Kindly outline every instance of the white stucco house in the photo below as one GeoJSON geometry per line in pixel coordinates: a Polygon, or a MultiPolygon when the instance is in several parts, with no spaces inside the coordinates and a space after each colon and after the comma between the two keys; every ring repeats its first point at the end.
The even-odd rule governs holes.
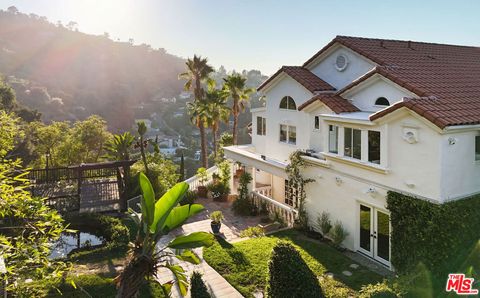
{"type": "Polygon", "coordinates": [[[273,204],[287,214],[295,214],[296,198],[289,187],[285,170],[290,153],[301,149],[309,154],[303,158],[309,163],[303,174],[316,180],[307,186],[306,210],[313,225],[319,213],[323,211],[330,213],[332,219],[341,221],[349,234],[343,245],[350,250],[358,252],[391,268],[391,257],[389,213],[386,207],[386,193],[391,190],[440,204],[452,200],[457,200],[480,192],[480,48],[404,41],[338,36],[301,66],[283,66],[257,89],[265,97],[265,107],[252,109],[252,144],[225,147],[226,158],[239,163],[253,175],[252,191],[255,198],[273,204]],[[360,214],[370,222],[360,221],[360,214]]]}

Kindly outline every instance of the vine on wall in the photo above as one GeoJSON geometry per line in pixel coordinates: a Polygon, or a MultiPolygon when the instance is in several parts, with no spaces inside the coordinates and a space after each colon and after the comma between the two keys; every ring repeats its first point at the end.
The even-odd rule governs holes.
{"type": "Polygon", "coordinates": [[[286,168],[286,172],[288,176],[288,186],[294,188],[296,194],[298,205],[298,212],[297,225],[300,229],[304,230],[308,230],[308,217],[307,213],[305,209],[305,204],[306,194],[305,187],[307,184],[316,181],[313,179],[304,177],[301,172],[307,166],[304,160],[301,156],[305,154],[302,151],[298,150],[290,154],[289,158],[290,162],[286,168]]]}

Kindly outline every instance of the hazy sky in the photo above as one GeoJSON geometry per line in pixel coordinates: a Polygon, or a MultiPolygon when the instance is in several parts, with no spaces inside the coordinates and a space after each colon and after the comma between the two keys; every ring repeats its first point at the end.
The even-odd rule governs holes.
{"type": "Polygon", "coordinates": [[[60,20],[65,24],[71,21],[78,22],[80,31],[96,34],[109,33],[112,38],[119,38],[124,41],[133,38],[136,43],[148,43],[155,48],[162,47],[171,53],[188,58],[194,54],[206,55],[215,67],[223,65],[228,69],[258,69],[270,75],[282,65],[298,65],[302,63],[337,35],[349,35],[472,45],[480,46],[480,0],[429,1],[412,0],[391,1],[387,0],[363,1],[249,0],[50,0],[0,0],[0,10],[14,4],[20,11],[45,16],[52,22],[60,20]]]}

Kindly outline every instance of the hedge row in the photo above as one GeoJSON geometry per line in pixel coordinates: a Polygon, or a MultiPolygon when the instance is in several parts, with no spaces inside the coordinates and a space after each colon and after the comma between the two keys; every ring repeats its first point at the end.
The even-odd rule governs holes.
{"type": "Polygon", "coordinates": [[[439,205],[423,200],[390,191],[387,196],[387,207],[390,211],[392,230],[391,240],[392,246],[392,264],[400,274],[411,270],[420,263],[424,264],[428,270],[437,275],[442,275],[446,273],[464,269],[460,267],[473,247],[480,240],[480,195],[439,205]]]}

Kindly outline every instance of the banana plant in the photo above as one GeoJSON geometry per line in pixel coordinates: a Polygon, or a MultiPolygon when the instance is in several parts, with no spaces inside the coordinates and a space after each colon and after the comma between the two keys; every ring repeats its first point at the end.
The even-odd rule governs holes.
{"type": "MultiPolygon", "coordinates": [[[[199,204],[195,204],[179,206],[180,201],[188,189],[188,184],[184,182],[178,183],[168,191],[159,199],[155,202],[155,194],[152,186],[145,174],[140,173],[139,180],[142,196],[140,205],[141,213],[137,213],[130,209],[129,211],[138,226],[138,231],[136,239],[131,245],[126,265],[122,273],[117,277],[118,287],[117,297],[134,297],[146,279],[155,277],[159,268],[163,267],[169,269],[174,275],[182,296],[187,295],[188,285],[188,279],[182,267],[169,261],[172,257],[195,264],[199,264],[199,259],[191,249],[193,248],[212,245],[215,238],[211,233],[203,232],[197,232],[176,237],[165,246],[160,248],[156,246],[159,240],[173,230],[179,227],[190,217],[202,211],[204,207],[199,204]]],[[[165,293],[168,296],[175,280],[161,285],[165,293]]]]}

